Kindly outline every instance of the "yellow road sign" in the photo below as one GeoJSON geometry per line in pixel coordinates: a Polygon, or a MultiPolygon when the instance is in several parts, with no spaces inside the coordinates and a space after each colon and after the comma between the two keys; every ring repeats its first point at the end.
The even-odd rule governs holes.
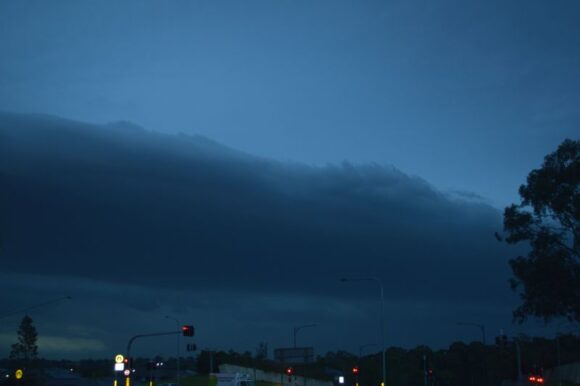
{"type": "Polygon", "coordinates": [[[21,379],[23,376],[23,371],[21,369],[17,369],[19,370],[16,370],[15,375],[16,379],[21,379]]]}
{"type": "Polygon", "coordinates": [[[120,354],[117,354],[115,357],[115,362],[118,363],[123,363],[124,359],[124,356],[120,354]]]}

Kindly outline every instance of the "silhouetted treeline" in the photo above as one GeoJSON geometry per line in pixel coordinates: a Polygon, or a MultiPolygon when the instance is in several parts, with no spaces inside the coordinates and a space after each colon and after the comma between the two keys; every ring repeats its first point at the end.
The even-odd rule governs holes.
{"type": "MultiPolygon", "coordinates": [[[[512,340],[503,345],[484,345],[479,342],[466,343],[456,342],[450,345],[447,349],[434,351],[423,345],[410,350],[392,347],[387,350],[387,386],[473,386],[499,386],[503,380],[517,380],[517,359],[515,342],[512,340]]],[[[330,380],[339,374],[344,375],[348,385],[353,385],[355,381],[352,370],[356,365],[359,369],[359,386],[379,385],[382,379],[381,353],[377,352],[360,357],[345,351],[337,351],[318,356],[313,364],[301,365],[292,365],[295,375],[330,380]]],[[[574,335],[562,335],[557,339],[533,338],[522,336],[517,339],[521,350],[523,375],[526,376],[532,372],[555,367],[561,365],[580,361],[580,338],[574,335]]],[[[183,371],[195,371],[202,375],[217,371],[221,364],[231,364],[273,372],[283,373],[288,366],[248,352],[244,353],[202,350],[194,357],[182,357],[180,366],[183,371]]],[[[38,359],[27,365],[28,372],[41,374],[43,369],[54,368],[71,369],[82,377],[91,378],[111,377],[112,373],[112,359],[95,360],[91,359],[74,361],[38,359]]],[[[176,369],[176,358],[151,357],[153,358],[134,358],[134,368],[143,369],[149,361],[163,362],[167,369],[176,369]]],[[[0,368],[13,372],[24,365],[13,360],[3,359],[0,363],[0,368]]],[[[10,385],[10,378],[3,380],[2,385],[10,385]]],[[[31,386],[39,383],[29,378],[31,386]]]]}
{"type": "MultiPolygon", "coordinates": [[[[500,385],[503,380],[517,380],[517,362],[516,345],[513,339],[503,345],[489,344],[485,346],[479,342],[468,343],[456,342],[450,345],[448,349],[433,351],[429,347],[421,346],[410,350],[392,347],[387,350],[387,386],[423,386],[479,386],[500,385]]],[[[354,384],[353,367],[359,367],[359,382],[360,386],[371,385],[379,385],[382,379],[381,352],[361,357],[344,351],[338,351],[319,356],[313,364],[292,366],[296,375],[331,380],[338,374],[345,375],[349,384],[354,384]]],[[[557,339],[535,338],[520,336],[517,340],[521,350],[522,373],[525,377],[532,372],[555,367],[559,364],[573,363],[580,361],[580,337],[570,335],[562,335],[557,339]]],[[[228,363],[248,367],[255,367],[263,370],[283,373],[287,366],[270,360],[256,358],[248,352],[241,354],[232,351],[226,352],[220,351],[216,352],[200,351],[195,369],[201,374],[210,373],[210,359],[215,372],[220,364],[228,363]]]]}

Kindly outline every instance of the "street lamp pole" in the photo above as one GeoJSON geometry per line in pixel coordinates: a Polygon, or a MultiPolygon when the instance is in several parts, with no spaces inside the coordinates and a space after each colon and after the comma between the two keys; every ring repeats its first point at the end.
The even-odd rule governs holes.
{"type": "Polygon", "coordinates": [[[305,325],[294,327],[293,330],[293,347],[295,348],[297,347],[296,340],[296,336],[298,331],[302,329],[312,327],[316,327],[316,324],[307,324],[309,325],[305,325]]]}
{"type": "Polygon", "coordinates": [[[457,322],[458,325],[467,326],[472,326],[477,327],[481,330],[483,347],[483,364],[485,377],[486,385],[489,385],[489,378],[487,366],[486,347],[486,341],[485,326],[482,324],[475,323],[471,322],[457,322]]]}
{"type": "Polygon", "coordinates": [[[359,361],[362,358],[363,350],[368,347],[376,346],[375,342],[370,344],[366,344],[362,345],[359,346],[359,361]]]}
{"type": "Polygon", "coordinates": [[[380,298],[381,302],[380,317],[380,332],[381,336],[382,356],[382,376],[383,380],[382,382],[382,386],[386,386],[386,359],[385,338],[384,323],[385,325],[384,316],[384,288],[382,282],[379,278],[375,277],[365,277],[363,278],[341,278],[341,282],[354,281],[374,281],[379,285],[380,289],[380,298]]]}
{"type": "MultiPolygon", "coordinates": [[[[182,334],[178,334],[177,337],[177,384],[180,385],[180,335],[182,334]]],[[[182,328],[181,327],[181,323],[177,318],[166,315],[165,318],[168,319],[174,320],[177,324],[178,329],[182,328]]]]}

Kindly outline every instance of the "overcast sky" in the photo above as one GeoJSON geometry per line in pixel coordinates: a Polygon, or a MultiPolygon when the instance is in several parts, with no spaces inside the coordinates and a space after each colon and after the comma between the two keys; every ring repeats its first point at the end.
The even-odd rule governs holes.
{"type": "MultiPolygon", "coordinates": [[[[517,199],[517,187],[565,137],[578,138],[580,93],[580,3],[576,1],[285,1],[0,1],[0,104],[0,175],[6,188],[2,196],[3,293],[20,294],[3,300],[6,310],[73,294],[73,300],[36,310],[45,330],[44,348],[53,356],[106,356],[123,349],[134,322],[141,329],[156,329],[167,314],[199,324],[199,342],[202,346],[253,350],[263,340],[273,347],[288,344],[292,326],[317,322],[317,331],[300,332],[321,350],[350,349],[376,340],[376,287],[337,282],[342,274],[381,277],[387,293],[388,344],[410,346],[423,343],[442,346],[456,339],[477,339],[477,332],[455,326],[460,318],[487,324],[490,331],[509,327],[517,297],[509,289],[507,260],[518,253],[493,239],[493,232],[501,229],[501,209],[517,199]],[[125,120],[145,128],[108,123],[125,120]],[[29,114],[48,114],[72,121],[29,114]]],[[[14,339],[15,318],[0,319],[1,355],[14,339]]]]}

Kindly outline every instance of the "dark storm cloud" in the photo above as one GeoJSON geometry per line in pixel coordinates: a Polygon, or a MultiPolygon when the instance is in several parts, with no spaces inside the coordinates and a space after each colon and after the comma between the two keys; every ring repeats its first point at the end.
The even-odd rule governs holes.
{"type": "Polygon", "coordinates": [[[197,132],[253,154],[319,164],[342,161],[393,163],[406,172],[426,177],[433,185],[479,192],[500,208],[517,199],[517,187],[534,167],[564,139],[578,134],[580,94],[579,62],[580,2],[527,2],[442,0],[431,4],[416,0],[398,1],[241,2],[228,0],[218,2],[100,1],[0,1],[0,32],[10,39],[0,39],[0,105],[3,109],[22,112],[46,112],[92,122],[126,118],[159,130],[197,132]],[[523,150],[514,156],[514,144],[523,150]]]}
{"type": "Polygon", "coordinates": [[[3,114],[0,120],[0,161],[2,184],[2,231],[4,242],[4,269],[8,272],[47,275],[56,274],[114,282],[125,281],[143,286],[183,289],[230,289],[260,292],[288,292],[325,293],[341,275],[375,275],[384,279],[389,296],[395,299],[440,298],[462,300],[469,298],[497,302],[505,293],[506,268],[502,253],[492,234],[501,227],[499,212],[484,204],[453,199],[417,177],[410,177],[390,166],[345,164],[320,167],[280,163],[239,153],[204,138],[158,134],[124,123],[96,126],[50,117],[3,114]]]}

